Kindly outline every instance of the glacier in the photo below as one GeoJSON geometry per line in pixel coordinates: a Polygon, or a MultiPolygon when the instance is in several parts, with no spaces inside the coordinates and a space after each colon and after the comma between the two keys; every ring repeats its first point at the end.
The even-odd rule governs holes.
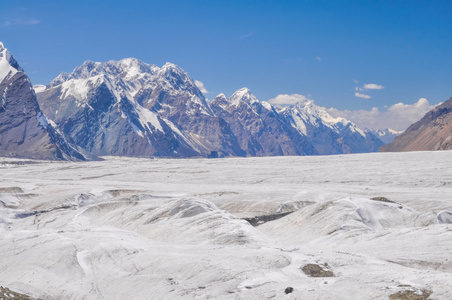
{"type": "Polygon", "coordinates": [[[452,156],[450,151],[435,152],[381,153],[323,156],[303,156],[209,159],[183,159],[104,157],[104,161],[72,162],[55,162],[7,158],[0,158],[0,210],[1,260],[0,285],[34,298],[53,299],[387,299],[393,295],[409,294],[436,299],[452,299],[452,217],[452,156]],[[269,216],[253,227],[245,218],[269,216]]]}

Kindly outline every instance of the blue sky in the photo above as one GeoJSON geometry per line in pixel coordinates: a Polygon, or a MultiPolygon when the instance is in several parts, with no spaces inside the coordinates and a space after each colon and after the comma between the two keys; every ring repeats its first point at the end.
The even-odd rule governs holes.
{"type": "Polygon", "coordinates": [[[383,112],[397,103],[412,104],[425,97],[431,105],[446,100],[452,95],[452,1],[344,1],[245,1],[170,1],[85,1],[5,0],[0,11],[0,38],[26,71],[34,84],[47,84],[61,72],[70,72],[86,60],[105,61],[133,57],[160,66],[167,62],[172,62],[182,67],[195,79],[203,82],[208,92],[207,98],[212,99],[221,92],[228,96],[245,85],[261,100],[267,100],[282,94],[298,94],[314,99],[317,105],[336,108],[341,111],[371,110],[376,108],[383,112]]]}

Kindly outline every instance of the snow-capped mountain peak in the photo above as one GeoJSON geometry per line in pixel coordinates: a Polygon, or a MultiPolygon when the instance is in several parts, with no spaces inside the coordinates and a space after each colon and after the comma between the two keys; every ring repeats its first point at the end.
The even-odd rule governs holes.
{"type": "MultiPolygon", "coordinates": [[[[304,121],[309,123],[315,126],[317,126],[321,123],[329,127],[338,133],[345,127],[349,127],[351,131],[359,133],[361,136],[366,137],[366,135],[364,131],[358,128],[355,124],[348,120],[340,117],[336,118],[332,117],[328,112],[319,106],[315,105],[314,101],[309,99],[305,99],[297,103],[293,109],[304,121]]],[[[291,110],[291,108],[286,108],[283,110],[291,110]]]]}
{"type": "Polygon", "coordinates": [[[192,89],[195,85],[194,81],[190,77],[183,69],[176,65],[168,62],[158,71],[158,77],[165,83],[169,84],[170,88],[174,88],[177,90],[181,90],[192,89]]]}
{"type": "Polygon", "coordinates": [[[215,104],[220,106],[223,107],[227,105],[228,105],[228,100],[224,93],[220,93],[211,101],[211,105],[212,104],[216,103],[215,104]]]}
{"type": "Polygon", "coordinates": [[[72,79],[85,79],[102,74],[109,77],[113,77],[122,78],[128,80],[139,80],[145,77],[150,77],[155,76],[159,68],[154,65],[147,64],[135,58],[126,58],[119,61],[95,62],[89,60],[85,61],[82,65],[75,68],[72,73],[62,73],[50,83],[50,87],[55,86],[72,79]]]}
{"type": "Polygon", "coordinates": [[[260,102],[259,101],[252,93],[248,88],[245,87],[238,90],[229,98],[229,102],[233,105],[234,105],[238,106],[241,102],[247,103],[245,104],[251,105],[256,102],[260,102]]]}
{"type": "Polygon", "coordinates": [[[325,109],[316,105],[313,100],[306,99],[291,107],[286,107],[278,112],[301,134],[310,138],[319,154],[346,153],[354,153],[376,151],[383,143],[371,133],[367,134],[352,122],[344,118],[339,117],[337,118],[332,117],[325,109]]]}
{"type": "Polygon", "coordinates": [[[1,82],[6,79],[8,79],[15,75],[18,71],[23,72],[23,70],[7,49],[1,41],[0,44],[0,82],[1,82]]]}
{"type": "Polygon", "coordinates": [[[227,100],[227,98],[224,93],[221,93],[214,98],[217,99],[217,98],[227,100]]]}

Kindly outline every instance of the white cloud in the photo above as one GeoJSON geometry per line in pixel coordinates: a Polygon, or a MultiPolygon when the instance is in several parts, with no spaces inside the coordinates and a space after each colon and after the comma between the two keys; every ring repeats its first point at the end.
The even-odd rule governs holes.
{"type": "Polygon", "coordinates": [[[357,97],[365,99],[370,99],[371,97],[371,96],[364,94],[356,92],[355,93],[355,97],[357,97]]]}
{"type": "Polygon", "coordinates": [[[360,87],[355,87],[355,90],[358,91],[364,91],[364,89],[360,87]]]}
{"type": "Polygon", "coordinates": [[[405,130],[410,125],[421,119],[425,114],[436,106],[429,103],[427,99],[421,97],[416,103],[412,104],[397,103],[389,107],[385,107],[382,111],[375,107],[370,110],[355,110],[357,111],[346,110],[342,111],[335,108],[326,109],[328,113],[335,117],[343,117],[350,120],[358,125],[358,127],[363,128],[383,129],[390,128],[399,131],[405,130]]]}
{"type": "Polygon", "coordinates": [[[385,88],[381,85],[371,83],[369,84],[364,84],[364,89],[367,90],[373,89],[376,90],[384,89],[385,88]]]}
{"type": "Polygon", "coordinates": [[[207,94],[208,92],[205,87],[203,83],[203,82],[196,80],[195,79],[195,84],[203,94],[207,94]]]}
{"type": "Polygon", "coordinates": [[[359,82],[358,80],[354,79],[353,78],[353,82],[356,84],[360,83],[359,82]]]}
{"type": "Polygon", "coordinates": [[[25,19],[20,19],[8,20],[3,23],[3,27],[7,27],[17,25],[22,25],[27,26],[40,24],[41,22],[40,20],[32,18],[27,18],[25,19]]]}
{"type": "Polygon", "coordinates": [[[266,101],[273,105],[280,108],[283,107],[294,105],[299,102],[309,101],[313,100],[301,94],[290,94],[292,95],[285,94],[281,94],[273,98],[266,101]]]}
{"type": "Polygon", "coordinates": [[[321,57],[318,56],[314,58],[317,59],[315,60],[322,61],[321,57]]]}

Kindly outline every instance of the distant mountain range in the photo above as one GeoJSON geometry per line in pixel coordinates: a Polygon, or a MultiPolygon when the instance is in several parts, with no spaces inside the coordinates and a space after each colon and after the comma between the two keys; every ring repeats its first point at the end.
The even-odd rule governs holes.
{"type": "Polygon", "coordinates": [[[393,142],[382,147],[379,151],[386,152],[413,151],[452,150],[452,97],[450,99],[434,108],[434,109],[426,113],[422,119],[412,125],[402,134],[395,138],[393,142]]]}
{"type": "Polygon", "coordinates": [[[11,69],[13,71],[1,77],[0,91],[8,103],[22,101],[20,107],[4,109],[0,113],[11,116],[2,118],[1,154],[7,155],[28,156],[27,151],[38,154],[48,148],[54,149],[54,154],[33,156],[48,159],[84,159],[105,155],[147,157],[215,157],[240,156],[306,155],[354,153],[378,151],[383,142],[373,133],[359,129],[354,123],[342,118],[334,118],[311,101],[300,102],[293,107],[278,109],[267,102],[258,100],[247,88],[240,89],[227,99],[222,93],[211,102],[207,101],[190,76],[178,66],[168,63],[161,68],[132,58],[102,63],[87,61],[70,73],[62,73],[47,86],[35,86],[36,96],[26,75],[2,45],[4,55],[0,59],[0,75],[11,69]],[[13,140],[24,136],[23,132],[31,133],[30,128],[50,137],[41,143],[31,144],[34,139],[13,140]],[[18,113],[23,105],[34,107],[26,110],[31,115],[23,116],[18,113]],[[32,123],[24,123],[23,118],[37,120],[32,123]]]}
{"type": "Polygon", "coordinates": [[[396,137],[403,133],[403,131],[397,131],[392,129],[386,128],[388,129],[380,129],[376,130],[368,128],[365,128],[365,131],[373,134],[386,144],[393,142],[393,141],[395,138],[396,137]]]}

